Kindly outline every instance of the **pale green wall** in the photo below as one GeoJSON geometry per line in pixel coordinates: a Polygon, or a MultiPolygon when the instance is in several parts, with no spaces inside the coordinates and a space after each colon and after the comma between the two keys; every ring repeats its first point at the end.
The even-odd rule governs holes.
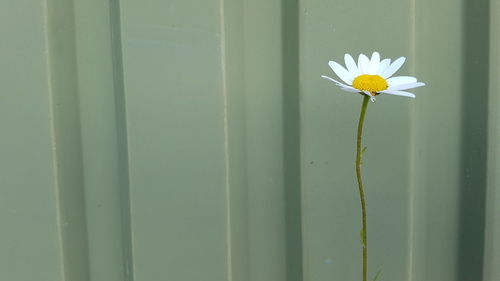
{"type": "Polygon", "coordinates": [[[341,91],[319,75],[333,75],[326,62],[341,59],[345,53],[381,51],[383,57],[407,56],[408,62],[399,73],[416,76],[428,86],[415,90],[416,100],[384,95],[369,105],[364,140],[368,147],[363,164],[368,203],[369,275],[382,268],[382,281],[499,281],[499,217],[498,156],[499,32],[500,1],[496,0],[348,0],[138,0],[7,0],[0,3],[0,53],[0,123],[3,134],[0,140],[0,281],[166,281],[282,281],[361,280],[360,215],[354,172],[355,127],[362,98],[341,91]]]}

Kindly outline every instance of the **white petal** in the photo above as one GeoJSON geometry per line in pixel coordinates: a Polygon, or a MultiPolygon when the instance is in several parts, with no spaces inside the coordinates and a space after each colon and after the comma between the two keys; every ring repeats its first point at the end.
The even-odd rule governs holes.
{"type": "Polygon", "coordinates": [[[385,71],[390,64],[391,60],[392,59],[385,59],[381,61],[379,67],[377,74],[379,75],[385,71]]]}
{"type": "Polygon", "coordinates": [[[354,93],[358,93],[361,92],[357,89],[350,87],[342,87],[341,89],[345,91],[354,93]]]}
{"type": "Polygon", "coordinates": [[[368,70],[369,62],[369,60],[367,56],[363,54],[360,54],[358,58],[358,69],[359,69],[361,74],[366,74],[368,70]]]}
{"type": "Polygon", "coordinates": [[[425,83],[421,82],[414,82],[416,83],[401,84],[393,86],[391,86],[386,90],[403,90],[425,86],[425,83]]]}
{"type": "Polygon", "coordinates": [[[392,95],[403,96],[408,97],[415,98],[415,95],[411,93],[403,91],[390,90],[386,90],[381,92],[382,93],[390,94],[392,95]]]}
{"type": "Polygon", "coordinates": [[[379,68],[380,62],[380,55],[378,52],[374,52],[369,63],[368,72],[368,74],[372,75],[377,74],[379,68]]]}
{"type": "Polygon", "coordinates": [[[356,77],[360,75],[361,73],[359,69],[354,60],[350,54],[345,54],[345,58],[344,56],[346,66],[350,73],[354,75],[356,77]]]}
{"type": "Polygon", "coordinates": [[[322,75],[321,77],[325,79],[329,80],[333,82],[338,86],[345,88],[351,87],[349,86],[344,84],[330,77],[322,75]]]}
{"type": "Polygon", "coordinates": [[[352,74],[348,71],[342,66],[334,61],[331,61],[330,60],[329,65],[334,72],[335,72],[338,77],[346,83],[350,85],[351,85],[354,79],[355,78],[353,74],[352,74]]]}
{"type": "Polygon", "coordinates": [[[389,86],[389,87],[401,84],[406,84],[413,83],[417,82],[417,79],[415,77],[407,76],[399,76],[395,77],[392,77],[386,80],[389,86]]]}
{"type": "Polygon", "coordinates": [[[386,79],[393,75],[395,72],[399,70],[399,69],[404,63],[406,59],[405,57],[400,57],[389,66],[380,76],[386,79]]]}

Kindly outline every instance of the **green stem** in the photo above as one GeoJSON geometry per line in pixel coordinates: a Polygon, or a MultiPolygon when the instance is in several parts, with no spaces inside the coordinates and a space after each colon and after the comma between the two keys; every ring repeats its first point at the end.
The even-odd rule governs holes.
{"type": "Polygon", "coordinates": [[[358,126],[357,138],[356,155],[356,173],[359,191],[362,213],[362,228],[361,237],[363,246],[362,250],[363,256],[363,281],[367,281],[367,226],[366,207],[365,198],[362,180],[361,173],[361,153],[362,133],[368,102],[370,100],[370,96],[364,95],[363,103],[362,104],[358,126]]]}

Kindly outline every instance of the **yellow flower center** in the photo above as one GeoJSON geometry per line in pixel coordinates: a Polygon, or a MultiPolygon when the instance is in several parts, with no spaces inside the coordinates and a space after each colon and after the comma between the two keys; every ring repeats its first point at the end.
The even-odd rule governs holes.
{"type": "Polygon", "coordinates": [[[372,75],[364,74],[355,78],[352,84],[353,87],[359,90],[364,91],[368,91],[374,96],[379,92],[387,89],[388,87],[387,81],[385,79],[378,75],[372,75]]]}

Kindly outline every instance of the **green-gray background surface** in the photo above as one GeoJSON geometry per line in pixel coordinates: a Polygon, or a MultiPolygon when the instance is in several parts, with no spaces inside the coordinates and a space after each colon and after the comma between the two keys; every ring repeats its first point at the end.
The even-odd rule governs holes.
{"type": "Polygon", "coordinates": [[[500,281],[500,83],[500,0],[491,0],[1,0],[0,5],[0,131],[0,281],[361,281],[360,212],[354,169],[355,131],[361,97],[343,92],[319,75],[333,75],[326,62],[341,59],[346,51],[354,55],[380,51],[383,57],[407,56],[408,61],[399,73],[416,76],[428,86],[415,90],[416,100],[384,95],[368,108],[364,141],[368,147],[363,164],[368,206],[369,270],[371,277],[382,268],[381,281],[500,281]]]}

